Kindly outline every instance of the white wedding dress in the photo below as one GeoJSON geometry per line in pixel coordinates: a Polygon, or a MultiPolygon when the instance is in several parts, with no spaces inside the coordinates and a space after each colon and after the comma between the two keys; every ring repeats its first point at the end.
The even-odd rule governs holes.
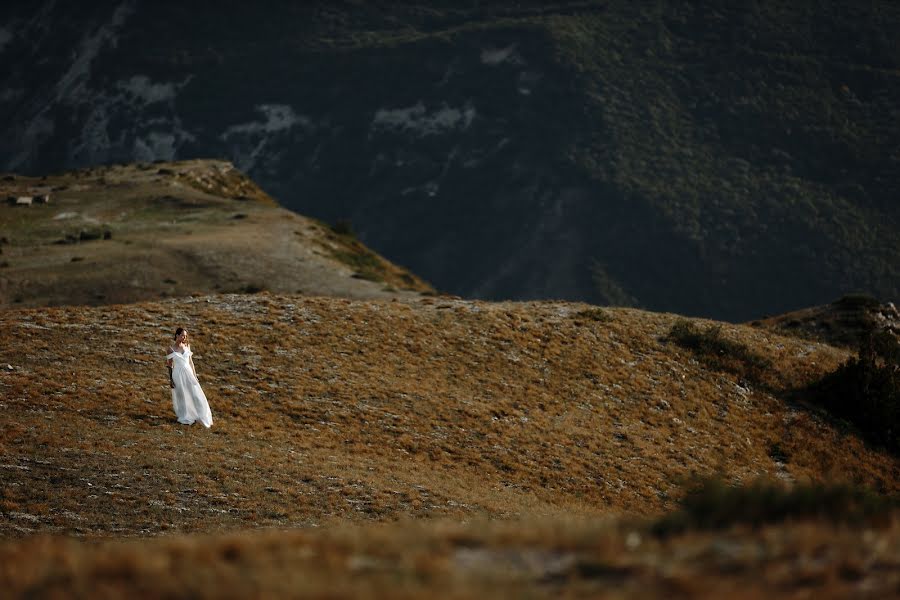
{"type": "Polygon", "coordinates": [[[172,390],[173,405],[179,423],[186,424],[192,424],[196,421],[200,421],[208,429],[212,423],[211,411],[207,400],[193,371],[190,360],[192,353],[189,347],[182,352],[173,351],[165,357],[173,361],[172,379],[176,385],[172,390]]]}

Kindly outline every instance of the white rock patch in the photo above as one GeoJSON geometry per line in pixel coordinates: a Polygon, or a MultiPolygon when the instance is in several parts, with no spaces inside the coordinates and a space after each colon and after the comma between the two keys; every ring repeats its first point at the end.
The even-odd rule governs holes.
{"type": "Polygon", "coordinates": [[[92,63],[105,43],[115,47],[117,40],[117,30],[121,28],[125,21],[135,10],[137,3],[133,0],[126,0],[115,9],[109,23],[101,27],[93,34],[84,37],[75,53],[76,57],[69,69],[57,83],[56,90],[56,101],[71,101],[79,98],[84,91],[86,83],[90,78],[90,72],[92,63]]]}
{"type": "Polygon", "coordinates": [[[176,85],[173,83],[152,83],[148,76],[141,75],[137,75],[126,81],[122,81],[118,82],[117,87],[135,98],[145,104],[149,104],[174,100],[176,93],[176,85]]]}
{"type": "Polygon", "coordinates": [[[516,51],[516,45],[513,44],[504,48],[493,48],[483,49],[481,53],[481,63],[491,66],[495,66],[503,63],[509,61],[517,64],[522,62],[516,51]]]}
{"type": "Polygon", "coordinates": [[[296,113],[291,106],[279,104],[264,104],[256,106],[257,112],[261,113],[264,119],[236,125],[230,127],[220,136],[221,140],[232,142],[233,146],[231,153],[233,162],[244,172],[252,171],[260,157],[265,156],[267,160],[276,161],[279,157],[279,153],[271,153],[267,155],[263,153],[271,137],[277,134],[282,134],[289,131],[298,126],[308,130],[314,125],[308,117],[296,113]]]}
{"type": "Polygon", "coordinates": [[[419,101],[413,106],[395,109],[380,109],[376,112],[371,125],[372,130],[393,130],[408,131],[416,134],[420,137],[441,133],[445,131],[460,129],[464,130],[468,128],[476,115],[475,108],[468,104],[462,108],[452,108],[445,104],[439,109],[431,113],[427,111],[423,103],[419,101]]]}
{"type": "Polygon", "coordinates": [[[176,156],[176,149],[177,143],[176,136],[167,132],[160,132],[152,131],[143,137],[139,137],[134,140],[133,152],[136,160],[143,161],[150,161],[159,159],[168,160],[174,160],[176,156]]]}
{"type": "Polygon", "coordinates": [[[223,140],[236,135],[269,134],[287,130],[298,125],[309,127],[311,123],[310,119],[302,115],[296,114],[291,106],[279,104],[264,104],[256,106],[256,110],[263,115],[264,119],[236,125],[230,127],[220,136],[223,140]]]}

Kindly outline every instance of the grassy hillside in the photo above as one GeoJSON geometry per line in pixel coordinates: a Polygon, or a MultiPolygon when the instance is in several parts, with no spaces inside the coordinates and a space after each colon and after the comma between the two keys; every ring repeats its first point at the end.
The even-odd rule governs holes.
{"type": "Polygon", "coordinates": [[[864,539],[828,525],[783,529],[726,540],[687,533],[676,542],[654,541],[639,552],[620,554],[623,543],[636,552],[635,537],[601,520],[614,515],[655,517],[676,508],[690,478],[718,473],[727,481],[845,481],[889,496],[898,493],[897,458],[861,442],[850,429],[814,408],[789,401],[791,391],[835,368],[848,352],[743,326],[723,326],[721,336],[769,360],[751,382],[669,340],[677,316],[565,303],[488,303],[438,298],[396,301],[263,294],[219,295],[111,306],[9,309],[0,314],[0,395],[2,399],[0,529],[5,538],[29,538],[3,546],[6,581],[47,593],[70,583],[87,595],[98,589],[194,589],[191,568],[226,582],[291,595],[281,584],[261,582],[259,573],[302,565],[283,585],[309,577],[310,590],[321,590],[343,572],[361,576],[334,589],[358,595],[369,584],[416,594],[424,589],[489,584],[512,592],[539,580],[584,582],[588,591],[609,580],[633,582],[635,592],[654,580],[662,593],[676,583],[660,574],[659,556],[683,569],[684,578],[709,577],[731,590],[745,580],[723,575],[715,562],[685,560],[685,552],[705,556],[723,543],[743,549],[784,539],[770,559],[792,572],[817,542],[835,544],[843,562],[863,560],[878,537],[864,539]],[[197,369],[216,419],[211,430],[175,424],[162,355],[174,327],[181,325],[192,331],[197,369]],[[222,534],[244,529],[317,527],[328,531],[254,536],[196,537],[122,546],[31,538],[35,534],[64,534],[89,538],[151,537],[164,534],[222,534]],[[334,530],[340,525],[410,520],[469,522],[509,520],[520,525],[424,527],[334,530]],[[177,557],[184,567],[169,584],[154,575],[177,557]],[[589,519],[584,525],[566,525],[566,519],[589,519]]]}
{"type": "Polygon", "coordinates": [[[0,305],[27,306],[70,304],[105,304],[215,292],[283,291],[365,297],[384,297],[434,291],[428,284],[370,251],[349,232],[338,232],[322,223],[285,210],[228,162],[198,160],[175,163],[143,163],[102,167],[38,178],[7,175],[0,181],[0,198],[49,194],[50,203],[28,206],[0,205],[0,305]]]}

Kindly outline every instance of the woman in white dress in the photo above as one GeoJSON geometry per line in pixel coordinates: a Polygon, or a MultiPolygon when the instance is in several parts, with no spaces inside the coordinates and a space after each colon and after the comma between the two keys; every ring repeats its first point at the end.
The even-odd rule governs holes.
{"type": "Polygon", "coordinates": [[[173,406],[179,423],[186,424],[192,424],[196,421],[200,421],[208,429],[212,423],[211,411],[207,400],[197,378],[186,330],[179,327],[175,333],[175,344],[168,349],[167,360],[172,391],[173,406]]]}

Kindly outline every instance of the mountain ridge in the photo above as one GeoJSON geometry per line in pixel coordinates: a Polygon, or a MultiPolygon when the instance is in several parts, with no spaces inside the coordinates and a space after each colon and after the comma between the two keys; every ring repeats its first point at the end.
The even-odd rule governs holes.
{"type": "Polygon", "coordinates": [[[8,7],[8,40],[2,51],[11,58],[0,75],[10,92],[0,99],[17,117],[0,125],[7,134],[0,167],[15,162],[32,173],[69,165],[137,159],[227,156],[291,209],[331,222],[349,219],[362,241],[453,294],[490,299],[562,298],[742,321],[823,303],[853,291],[897,301],[900,261],[896,141],[900,139],[891,99],[898,96],[900,53],[890,33],[900,25],[896,4],[880,1],[862,8],[848,1],[725,7],[705,1],[642,7],[615,1],[506,6],[396,3],[385,13],[357,5],[312,4],[261,14],[248,7],[212,11],[199,34],[190,18],[199,3],[163,9],[128,3],[110,3],[81,18],[59,9],[36,16],[8,7]],[[65,21],[55,41],[44,48],[25,32],[65,21]],[[67,39],[84,50],[74,58],[53,49],[67,39]]]}

